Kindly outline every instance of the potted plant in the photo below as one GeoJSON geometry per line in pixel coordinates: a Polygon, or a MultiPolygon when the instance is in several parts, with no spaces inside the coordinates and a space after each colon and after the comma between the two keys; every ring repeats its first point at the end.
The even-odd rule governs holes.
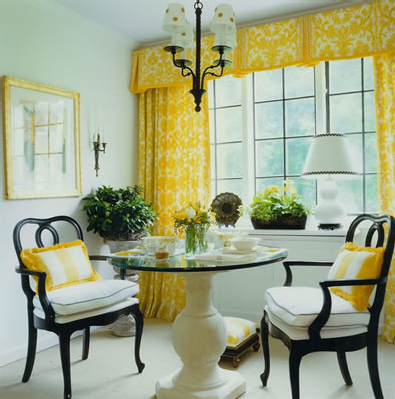
{"type": "Polygon", "coordinates": [[[263,192],[259,193],[254,197],[252,203],[245,209],[248,214],[255,229],[304,229],[307,221],[307,216],[312,213],[310,207],[303,202],[303,197],[297,194],[292,182],[287,180],[282,193],[277,186],[272,185],[267,187],[263,192]]]}
{"type": "Polygon", "coordinates": [[[87,231],[92,231],[99,234],[106,242],[117,241],[138,241],[148,233],[148,229],[153,223],[157,215],[152,208],[152,204],[141,197],[142,187],[137,185],[116,189],[110,186],[104,186],[97,188],[95,192],[83,198],[84,204],[82,209],[86,212],[88,219],[87,231]]]}

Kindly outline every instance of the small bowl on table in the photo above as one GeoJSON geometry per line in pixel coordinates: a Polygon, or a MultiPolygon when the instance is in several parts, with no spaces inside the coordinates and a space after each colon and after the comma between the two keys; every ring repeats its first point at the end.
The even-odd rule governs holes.
{"type": "Polygon", "coordinates": [[[239,237],[231,240],[232,245],[239,251],[252,250],[256,247],[260,240],[260,238],[252,237],[239,237]]]}

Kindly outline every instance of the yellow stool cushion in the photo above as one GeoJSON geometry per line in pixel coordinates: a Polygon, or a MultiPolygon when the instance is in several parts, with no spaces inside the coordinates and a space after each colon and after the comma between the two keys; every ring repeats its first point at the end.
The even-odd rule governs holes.
{"type": "Polygon", "coordinates": [[[245,319],[233,317],[224,317],[227,329],[227,347],[236,347],[240,345],[244,341],[254,334],[256,333],[257,325],[256,323],[245,319]]]}

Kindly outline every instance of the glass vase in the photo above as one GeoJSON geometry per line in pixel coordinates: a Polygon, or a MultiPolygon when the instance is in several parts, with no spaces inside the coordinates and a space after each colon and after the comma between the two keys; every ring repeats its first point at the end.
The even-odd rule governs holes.
{"type": "Polygon", "coordinates": [[[192,254],[199,253],[207,251],[208,247],[208,226],[205,226],[197,224],[195,225],[190,225],[185,228],[185,252],[187,256],[192,254]]]}

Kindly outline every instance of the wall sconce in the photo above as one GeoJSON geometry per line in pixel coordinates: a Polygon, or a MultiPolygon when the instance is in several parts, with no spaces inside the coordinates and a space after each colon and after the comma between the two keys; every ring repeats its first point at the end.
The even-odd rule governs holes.
{"type": "Polygon", "coordinates": [[[98,177],[99,165],[99,152],[101,152],[105,153],[105,150],[107,143],[101,143],[100,138],[100,134],[97,134],[96,139],[96,141],[93,141],[94,150],[95,160],[95,165],[94,169],[96,170],[96,177],[98,177]]]}

